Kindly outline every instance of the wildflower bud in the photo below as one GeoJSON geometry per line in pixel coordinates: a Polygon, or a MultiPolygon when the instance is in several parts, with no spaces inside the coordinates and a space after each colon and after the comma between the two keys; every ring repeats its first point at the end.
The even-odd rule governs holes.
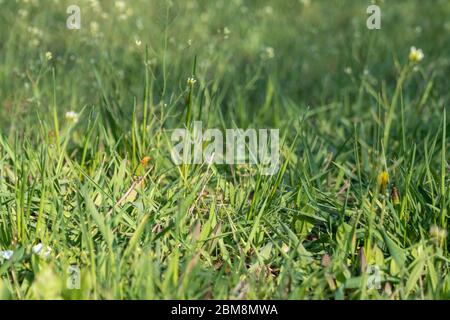
{"type": "Polygon", "coordinates": [[[151,159],[149,156],[145,156],[141,161],[141,165],[144,167],[148,165],[148,164],[151,159]]]}
{"type": "Polygon", "coordinates": [[[391,194],[391,198],[392,202],[394,205],[395,206],[399,204],[400,204],[399,194],[398,193],[398,189],[394,186],[392,189],[391,194]]]}

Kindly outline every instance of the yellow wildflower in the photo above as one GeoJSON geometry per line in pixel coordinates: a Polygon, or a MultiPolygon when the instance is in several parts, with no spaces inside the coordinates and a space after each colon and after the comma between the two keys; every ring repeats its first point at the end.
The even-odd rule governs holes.
{"type": "Polygon", "coordinates": [[[378,176],[378,184],[381,193],[385,193],[387,186],[387,185],[389,181],[389,175],[387,171],[382,171],[378,176]]]}

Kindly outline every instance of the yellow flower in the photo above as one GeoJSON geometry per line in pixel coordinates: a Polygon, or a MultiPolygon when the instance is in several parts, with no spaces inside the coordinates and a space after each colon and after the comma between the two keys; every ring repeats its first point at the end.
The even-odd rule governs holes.
{"type": "Polygon", "coordinates": [[[387,171],[382,171],[378,176],[378,185],[380,189],[380,192],[384,193],[386,190],[387,185],[389,181],[389,175],[387,171]]]}
{"type": "Polygon", "coordinates": [[[409,60],[415,63],[417,63],[424,59],[424,54],[422,50],[420,49],[416,49],[416,47],[412,46],[414,47],[411,47],[409,56],[409,60]]]}

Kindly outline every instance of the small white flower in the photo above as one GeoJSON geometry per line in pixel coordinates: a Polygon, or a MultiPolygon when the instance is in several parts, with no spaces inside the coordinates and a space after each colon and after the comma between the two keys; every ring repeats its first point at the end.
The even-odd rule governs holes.
{"type": "Polygon", "coordinates": [[[10,260],[14,253],[12,250],[6,250],[4,251],[0,251],[0,258],[6,260],[10,260]]]}
{"type": "Polygon", "coordinates": [[[65,117],[67,120],[75,123],[78,122],[79,118],[79,114],[73,111],[68,111],[67,113],[66,111],[65,117]]]}
{"type": "Polygon", "coordinates": [[[38,254],[42,251],[43,245],[44,244],[40,243],[38,244],[34,246],[33,246],[32,250],[34,254],[38,254]]]}
{"type": "Polygon", "coordinates": [[[53,56],[51,52],[49,51],[47,52],[46,52],[45,56],[47,60],[48,61],[52,60],[53,56]]]}
{"type": "Polygon", "coordinates": [[[196,82],[197,80],[193,77],[189,77],[187,81],[187,83],[189,86],[193,86],[196,82]]]}
{"type": "Polygon", "coordinates": [[[409,60],[415,63],[417,63],[424,59],[424,54],[422,50],[423,49],[418,49],[414,46],[410,48],[409,60]]]}
{"type": "Polygon", "coordinates": [[[137,39],[136,38],[135,44],[139,47],[140,47],[142,43],[141,40],[137,39]]]}
{"type": "Polygon", "coordinates": [[[273,8],[271,6],[267,6],[264,8],[264,12],[268,15],[272,15],[273,13],[273,8]]]}
{"type": "Polygon", "coordinates": [[[125,1],[116,1],[115,3],[115,7],[120,11],[124,11],[124,10],[126,6],[125,1]]]}
{"type": "Polygon", "coordinates": [[[48,258],[50,255],[52,251],[52,250],[49,246],[45,246],[41,243],[40,243],[32,247],[32,252],[37,255],[44,258],[48,258]]]}

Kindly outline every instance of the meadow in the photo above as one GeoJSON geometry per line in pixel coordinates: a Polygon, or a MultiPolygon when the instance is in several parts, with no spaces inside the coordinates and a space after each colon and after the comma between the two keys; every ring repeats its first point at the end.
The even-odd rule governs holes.
{"type": "Polygon", "coordinates": [[[446,0],[425,1],[305,0],[268,1],[232,0],[131,0],[0,0],[0,299],[450,299],[449,249],[450,169],[449,109],[450,95],[450,2],[446,0]],[[173,164],[171,133],[175,128],[191,128],[193,121],[202,121],[204,129],[280,129],[280,166],[273,175],[264,175],[252,164],[219,164],[193,163],[173,164]],[[367,8],[372,3],[381,8],[381,29],[367,29],[367,8]],[[80,7],[80,29],[67,27],[69,5],[80,7]]]}

